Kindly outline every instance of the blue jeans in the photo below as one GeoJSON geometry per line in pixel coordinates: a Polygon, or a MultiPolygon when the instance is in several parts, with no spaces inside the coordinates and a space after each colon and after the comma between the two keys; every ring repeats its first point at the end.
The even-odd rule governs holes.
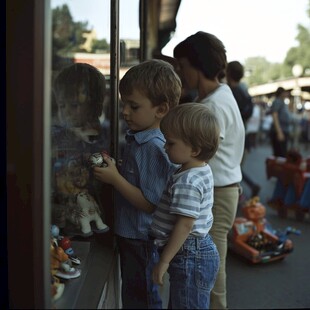
{"type": "Polygon", "coordinates": [[[162,301],[159,294],[158,285],[155,285],[152,280],[152,272],[154,265],[158,262],[159,256],[153,241],[149,241],[125,238],[117,236],[117,240],[119,249],[122,284],[121,295],[122,297],[123,309],[162,309],[162,301]]]}
{"type": "Polygon", "coordinates": [[[169,309],[209,309],[210,298],[210,294],[215,282],[220,263],[219,254],[215,245],[210,235],[205,236],[207,237],[200,238],[189,236],[179,251],[170,263],[168,270],[170,278],[170,290],[169,309]]]}

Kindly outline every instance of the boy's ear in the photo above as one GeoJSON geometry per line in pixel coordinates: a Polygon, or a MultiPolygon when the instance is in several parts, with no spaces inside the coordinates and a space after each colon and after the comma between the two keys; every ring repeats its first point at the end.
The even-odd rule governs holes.
{"type": "Polygon", "coordinates": [[[164,102],[160,104],[157,108],[157,113],[156,113],[159,118],[161,118],[165,116],[168,112],[169,110],[169,106],[167,102],[164,102]]]}
{"type": "Polygon", "coordinates": [[[191,156],[193,157],[197,157],[201,152],[201,148],[199,147],[195,147],[197,148],[192,148],[191,156]]]}

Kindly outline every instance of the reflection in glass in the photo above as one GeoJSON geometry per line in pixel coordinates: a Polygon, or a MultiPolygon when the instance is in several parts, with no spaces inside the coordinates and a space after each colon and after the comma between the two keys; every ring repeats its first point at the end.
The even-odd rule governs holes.
{"type": "Polygon", "coordinates": [[[60,299],[62,294],[67,291],[59,284],[59,278],[68,279],[80,277],[79,264],[83,263],[77,258],[68,265],[60,261],[61,253],[72,257],[74,250],[70,245],[70,241],[80,239],[86,240],[91,236],[101,236],[110,230],[108,222],[107,209],[111,209],[110,205],[106,206],[104,197],[105,185],[96,180],[93,176],[89,159],[92,154],[102,152],[109,153],[110,143],[109,85],[110,69],[110,48],[109,44],[110,24],[110,1],[84,0],[52,0],[52,95],[52,125],[51,129],[52,143],[52,191],[51,203],[52,207],[51,238],[51,260],[52,294],[53,300],[60,299]],[[101,26],[96,30],[92,25],[92,10],[101,11],[101,26]],[[96,35],[104,29],[108,36],[99,39],[96,35]],[[87,9],[82,10],[82,5],[86,5],[87,9]],[[78,10],[81,15],[75,15],[78,10]],[[67,239],[67,243],[62,242],[67,239]]]}

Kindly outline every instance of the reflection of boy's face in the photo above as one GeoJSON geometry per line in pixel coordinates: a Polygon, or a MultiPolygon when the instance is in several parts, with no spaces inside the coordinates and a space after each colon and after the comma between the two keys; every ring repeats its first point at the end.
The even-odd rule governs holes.
{"type": "Polygon", "coordinates": [[[99,121],[93,106],[92,105],[88,96],[87,91],[84,84],[77,89],[76,93],[69,96],[64,91],[57,95],[58,109],[58,113],[59,119],[64,126],[68,127],[84,127],[91,128],[98,125],[99,121]]]}

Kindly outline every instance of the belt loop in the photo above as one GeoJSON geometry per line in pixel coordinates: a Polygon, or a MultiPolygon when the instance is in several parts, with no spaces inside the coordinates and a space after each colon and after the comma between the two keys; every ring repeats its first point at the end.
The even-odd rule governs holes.
{"type": "Polygon", "coordinates": [[[199,240],[199,239],[197,236],[195,239],[195,247],[197,251],[200,247],[199,240]]]}

